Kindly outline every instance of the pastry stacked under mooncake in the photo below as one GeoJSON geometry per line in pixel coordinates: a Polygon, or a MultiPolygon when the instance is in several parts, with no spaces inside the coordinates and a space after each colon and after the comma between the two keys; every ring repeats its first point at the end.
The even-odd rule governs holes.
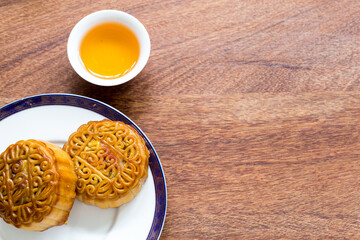
{"type": "Polygon", "coordinates": [[[0,216],[8,223],[20,228],[32,231],[42,231],[54,226],[64,224],[67,220],[75,198],[75,185],[77,178],[75,172],[74,165],[68,154],[59,147],[53,144],[47,142],[34,140],[23,140],[9,146],[0,156],[0,216]]]}
{"type": "Polygon", "coordinates": [[[68,141],[63,148],[71,157],[74,162],[78,179],[76,187],[77,197],[82,202],[102,208],[117,207],[132,200],[138,194],[148,175],[149,152],[142,137],[131,127],[119,121],[104,120],[100,121],[92,121],[79,127],[77,131],[70,136],[68,141]]]}

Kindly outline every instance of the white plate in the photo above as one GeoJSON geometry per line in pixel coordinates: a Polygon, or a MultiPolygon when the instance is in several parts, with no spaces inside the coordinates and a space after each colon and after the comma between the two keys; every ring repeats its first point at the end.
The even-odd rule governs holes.
{"type": "Polygon", "coordinates": [[[76,200],[70,214],[67,224],[62,226],[57,226],[43,232],[34,232],[18,229],[0,219],[0,240],[20,239],[43,240],[58,240],[62,239],[71,240],[95,240],[137,239],[141,240],[148,239],[159,239],[165,219],[166,209],[166,190],[165,179],[159,159],[153,147],[142,131],[128,118],[117,110],[99,101],[81,96],[65,94],[48,94],[35,96],[14,102],[0,109],[0,132],[2,136],[0,140],[0,152],[4,151],[8,146],[20,140],[33,139],[45,140],[56,144],[62,147],[71,133],[75,132],[79,126],[92,120],[101,120],[105,118],[122,121],[134,127],[143,136],[150,151],[149,170],[149,175],[139,194],[130,202],[118,208],[112,209],[102,209],[84,204],[76,200]]]}

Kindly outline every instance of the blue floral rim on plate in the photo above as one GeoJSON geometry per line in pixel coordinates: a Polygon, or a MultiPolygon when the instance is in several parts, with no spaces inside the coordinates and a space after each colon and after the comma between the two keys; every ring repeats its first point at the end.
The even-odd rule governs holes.
{"type": "Polygon", "coordinates": [[[150,153],[149,164],[153,177],[155,188],[156,203],[154,217],[151,228],[147,237],[147,240],[152,240],[159,239],[162,231],[165,220],[167,204],[167,194],[165,178],[159,157],[149,140],[139,127],[128,117],[116,109],[100,101],[90,98],[78,95],[68,94],[55,94],[46,94],[33,96],[16,101],[6,105],[0,109],[0,121],[13,114],[30,108],[49,105],[61,105],[72,106],[86,109],[98,113],[111,120],[116,121],[121,121],[135,128],[144,138],[150,153]]]}

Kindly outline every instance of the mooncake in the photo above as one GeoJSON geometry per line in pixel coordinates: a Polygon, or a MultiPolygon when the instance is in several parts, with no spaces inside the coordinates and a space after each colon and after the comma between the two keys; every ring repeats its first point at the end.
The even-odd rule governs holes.
{"type": "Polygon", "coordinates": [[[149,152],[145,144],[144,140],[134,128],[120,121],[103,120],[101,121],[91,121],[79,127],[77,131],[72,134],[63,148],[71,157],[74,163],[78,179],[76,186],[77,199],[87,204],[96,206],[102,208],[115,208],[130,201],[138,194],[146,180],[148,175],[149,152]]]}
{"type": "Polygon", "coordinates": [[[67,220],[75,199],[75,186],[77,179],[74,165],[69,155],[59,147],[49,142],[34,140],[21,140],[9,146],[0,156],[0,215],[6,222],[15,226],[15,227],[31,231],[43,231],[51,227],[64,224],[67,220]]]}

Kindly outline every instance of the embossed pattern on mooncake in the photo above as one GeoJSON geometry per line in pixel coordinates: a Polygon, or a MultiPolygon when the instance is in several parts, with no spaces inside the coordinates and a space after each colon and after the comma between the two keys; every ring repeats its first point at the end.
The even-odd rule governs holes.
{"type": "Polygon", "coordinates": [[[76,184],[77,197],[80,201],[103,208],[113,207],[117,207],[131,200],[140,190],[147,177],[149,153],[141,136],[131,127],[119,121],[104,120],[100,121],[93,121],[83,125],[74,133],[69,138],[68,142],[64,145],[64,149],[73,159],[78,177],[77,186],[76,184]]]}
{"type": "Polygon", "coordinates": [[[59,177],[54,165],[54,155],[43,146],[38,147],[44,143],[33,141],[21,141],[8,147],[6,151],[1,154],[0,159],[0,215],[5,221],[18,227],[24,224],[29,224],[33,222],[40,222],[51,210],[53,204],[59,177]]]}

